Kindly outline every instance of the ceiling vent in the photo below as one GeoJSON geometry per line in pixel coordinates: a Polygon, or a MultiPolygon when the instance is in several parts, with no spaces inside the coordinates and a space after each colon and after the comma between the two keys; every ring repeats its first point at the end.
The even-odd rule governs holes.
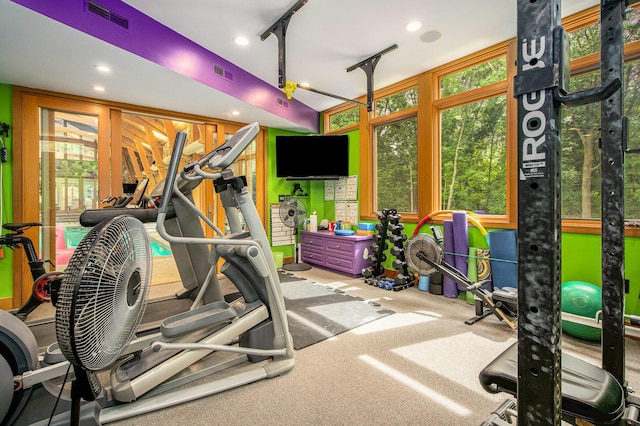
{"type": "Polygon", "coordinates": [[[225,79],[230,81],[233,82],[233,75],[232,73],[217,65],[214,65],[214,74],[225,79]]]}
{"type": "Polygon", "coordinates": [[[281,98],[277,97],[276,100],[277,104],[282,107],[288,109],[289,105],[289,103],[285,100],[281,98]]]}
{"type": "Polygon", "coordinates": [[[87,9],[91,12],[120,26],[128,30],[129,28],[129,21],[122,16],[110,11],[105,7],[99,4],[94,1],[89,0],[87,3],[87,9]]]}

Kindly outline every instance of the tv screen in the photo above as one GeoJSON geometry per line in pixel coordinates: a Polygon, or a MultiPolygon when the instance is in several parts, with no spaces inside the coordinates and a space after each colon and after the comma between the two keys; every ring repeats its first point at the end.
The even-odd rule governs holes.
{"type": "Polygon", "coordinates": [[[347,134],[341,135],[298,135],[276,136],[276,177],[294,180],[336,179],[340,177],[349,175],[349,140],[347,134]]]}

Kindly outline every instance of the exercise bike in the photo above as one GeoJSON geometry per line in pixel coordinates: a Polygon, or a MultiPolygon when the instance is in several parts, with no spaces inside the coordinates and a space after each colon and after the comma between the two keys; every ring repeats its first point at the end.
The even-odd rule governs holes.
{"type": "Polygon", "coordinates": [[[241,129],[220,147],[178,172],[186,133],[178,133],[158,209],[110,208],[84,212],[80,224],[94,227],[77,248],[66,270],[76,271],[80,263],[83,274],[64,272],[56,315],[56,343],[40,351],[31,330],[13,315],[0,311],[0,424],[104,424],[189,401],[260,380],[284,374],[294,366],[292,337],[289,333],[278,274],[269,249],[269,242],[243,177],[238,177],[228,168],[255,137],[260,127],[254,123],[241,129]],[[170,243],[184,288],[176,297],[191,302],[188,310],[163,319],[155,330],[140,331],[140,319],[144,310],[150,272],[148,236],[142,222],[155,222],[158,233],[170,243]],[[193,203],[192,191],[205,180],[211,180],[225,210],[230,232],[224,235],[193,203]],[[121,302],[112,308],[118,313],[102,321],[96,316],[103,303],[99,290],[87,291],[86,282],[108,275],[115,275],[114,286],[121,286],[121,302]],[[132,254],[136,267],[124,267],[125,274],[117,277],[117,268],[108,262],[100,267],[97,254],[120,252],[118,240],[125,240],[137,248],[132,254]],[[93,333],[90,323],[109,324],[121,320],[117,327],[100,327],[100,333],[115,328],[131,328],[131,336],[122,336],[122,343],[104,350],[86,342],[118,341],[120,336],[110,335],[83,339],[86,333],[93,333]],[[223,280],[233,285],[239,292],[224,295],[221,288],[223,280]],[[201,220],[218,234],[215,238],[205,238],[201,220]],[[72,380],[71,392],[62,387],[60,382],[67,374],[72,380]],[[211,378],[198,386],[184,386],[192,381],[205,377],[211,378]],[[109,353],[110,359],[93,364],[95,356],[109,353]],[[137,312],[133,321],[123,320],[130,310],[137,312]],[[233,373],[233,367],[247,365],[254,367],[233,373]],[[103,245],[103,240],[112,235],[115,242],[103,245]],[[218,266],[223,277],[216,273],[218,266]]]}
{"type": "Polygon", "coordinates": [[[56,297],[56,293],[61,281],[62,273],[57,271],[46,272],[45,263],[48,262],[53,266],[50,261],[44,261],[38,257],[31,239],[27,237],[24,233],[28,228],[43,226],[39,222],[30,222],[28,223],[9,223],[3,224],[3,228],[9,232],[0,237],[0,246],[5,246],[14,251],[21,246],[24,250],[26,255],[33,280],[32,293],[27,301],[19,308],[11,313],[24,321],[31,312],[43,303],[51,302],[56,297]]]}

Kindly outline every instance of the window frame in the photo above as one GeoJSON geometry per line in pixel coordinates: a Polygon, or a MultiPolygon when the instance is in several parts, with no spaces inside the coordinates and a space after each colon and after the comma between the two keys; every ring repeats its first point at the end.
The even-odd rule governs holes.
{"type": "MultiPolygon", "coordinates": [[[[505,95],[507,100],[506,104],[506,185],[507,191],[506,198],[505,215],[492,215],[486,214],[480,215],[481,221],[485,227],[505,228],[517,228],[517,127],[511,123],[517,122],[517,101],[513,95],[513,79],[516,73],[515,59],[517,58],[515,40],[511,40],[493,46],[433,70],[433,84],[438,92],[432,103],[434,126],[432,139],[437,146],[437,155],[440,155],[441,112],[455,107],[462,106],[498,96],[505,95]],[[507,66],[505,80],[483,86],[440,99],[440,80],[445,77],[500,57],[505,57],[507,66]]],[[[438,162],[437,173],[438,190],[437,194],[437,203],[433,207],[433,211],[439,210],[442,190],[440,186],[441,178],[440,170],[441,166],[438,162]]]]}
{"type": "MultiPolygon", "coordinates": [[[[602,227],[600,219],[562,218],[562,232],[588,234],[601,234],[602,227]]],[[[600,17],[600,8],[597,6],[577,14],[563,20],[563,27],[568,33],[597,23],[600,17]]],[[[576,76],[597,70],[600,71],[600,52],[574,59],[570,62],[571,76],[576,76]]],[[[640,60],[640,40],[624,45],[623,62],[626,63],[640,60]]],[[[625,236],[640,236],[640,229],[634,226],[625,226],[625,236]]],[[[636,4],[629,7],[638,8],[640,5],[636,4]]]]}
{"type": "MultiPolygon", "coordinates": [[[[403,91],[417,84],[418,88],[418,106],[413,108],[383,117],[376,117],[364,107],[360,107],[360,125],[341,129],[333,133],[359,129],[360,135],[360,178],[361,182],[360,201],[360,219],[377,221],[377,212],[373,210],[372,190],[375,186],[372,165],[374,131],[373,127],[416,114],[418,118],[418,164],[426,164],[428,167],[419,167],[418,182],[419,194],[417,215],[403,215],[403,222],[416,222],[431,212],[439,210],[441,189],[440,176],[440,111],[503,93],[507,95],[507,127],[506,131],[507,149],[507,212],[505,216],[482,215],[481,220],[486,228],[517,228],[517,163],[517,142],[518,138],[517,115],[517,101],[514,96],[513,82],[517,69],[515,65],[517,57],[516,42],[514,38],[420,74],[374,92],[374,102],[378,99],[403,91]],[[440,78],[506,54],[507,74],[505,81],[492,84],[440,99],[440,78]]],[[[563,27],[568,33],[597,22],[600,14],[599,5],[563,19],[563,27]]],[[[601,220],[562,219],[562,232],[593,234],[601,234],[601,220]]],[[[596,53],[570,61],[571,75],[577,75],[600,68],[600,54],[596,53]]],[[[625,62],[640,58],[640,40],[624,45],[625,62]]],[[[332,114],[354,107],[352,103],[344,103],[323,112],[326,133],[332,133],[327,129],[328,117],[332,114]]],[[[640,236],[640,227],[626,226],[625,235],[630,236],[640,236]]],[[[362,102],[366,101],[363,95],[355,100],[362,102]]],[[[640,8],[640,3],[629,7],[640,8]]]]}

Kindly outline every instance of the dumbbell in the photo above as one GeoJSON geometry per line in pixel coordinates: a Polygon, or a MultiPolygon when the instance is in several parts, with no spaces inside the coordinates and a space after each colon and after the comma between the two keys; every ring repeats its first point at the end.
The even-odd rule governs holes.
{"type": "Polygon", "coordinates": [[[405,234],[401,234],[399,235],[391,235],[389,238],[390,241],[395,245],[402,245],[404,241],[408,240],[407,239],[407,235],[405,234]]]}
{"type": "Polygon", "coordinates": [[[394,224],[398,224],[400,221],[402,217],[402,215],[396,214],[394,213],[388,217],[390,223],[394,224]]]}
{"type": "Polygon", "coordinates": [[[374,233],[373,238],[376,243],[380,243],[386,238],[384,237],[389,237],[389,235],[379,234],[375,234],[374,233]]]}
{"type": "Polygon", "coordinates": [[[369,278],[373,276],[374,274],[373,268],[369,267],[365,268],[363,268],[362,273],[362,274],[365,278],[369,278]]]}
{"type": "Polygon", "coordinates": [[[395,259],[392,264],[393,268],[396,270],[400,271],[404,269],[407,265],[407,262],[403,260],[399,259],[395,259]]]}
{"type": "Polygon", "coordinates": [[[400,224],[393,224],[389,225],[389,229],[391,232],[392,233],[397,235],[400,234],[405,227],[406,226],[402,223],[398,223],[400,224]]]}
{"type": "Polygon", "coordinates": [[[412,279],[410,276],[403,274],[397,274],[394,279],[397,284],[400,285],[404,285],[409,283],[413,280],[412,279]]]}
{"type": "Polygon", "coordinates": [[[393,256],[397,258],[402,258],[400,259],[405,260],[405,252],[403,247],[395,246],[393,246],[390,251],[390,252],[393,256]]]}

